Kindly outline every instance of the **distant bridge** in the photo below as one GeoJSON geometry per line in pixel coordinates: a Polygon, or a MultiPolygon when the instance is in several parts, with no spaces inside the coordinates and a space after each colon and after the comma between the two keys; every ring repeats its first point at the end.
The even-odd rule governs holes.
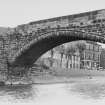
{"type": "Polygon", "coordinates": [[[4,62],[6,58],[8,62],[8,63],[11,68],[15,70],[15,68],[27,68],[31,67],[34,62],[43,54],[49,50],[55,47],[64,43],[79,40],[88,40],[98,42],[105,43],[105,10],[98,10],[96,11],[82,13],[74,15],[65,16],[59,17],[43,20],[38,21],[27,24],[20,25],[16,27],[11,31],[6,34],[4,44],[4,52],[6,52],[6,54],[4,54],[4,62]]]}

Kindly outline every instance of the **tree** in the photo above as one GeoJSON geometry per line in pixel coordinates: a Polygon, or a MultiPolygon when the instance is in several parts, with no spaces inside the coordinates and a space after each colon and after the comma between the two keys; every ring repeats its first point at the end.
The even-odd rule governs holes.
{"type": "Polygon", "coordinates": [[[80,59],[82,59],[82,55],[84,51],[86,48],[86,47],[85,43],[79,43],[76,45],[79,51],[80,55],[80,59]]]}
{"type": "Polygon", "coordinates": [[[53,58],[54,54],[54,49],[52,49],[50,50],[51,58],[53,58]]]}
{"type": "Polygon", "coordinates": [[[64,45],[60,45],[62,46],[59,46],[59,52],[61,56],[60,65],[61,66],[62,66],[62,62],[63,56],[65,52],[65,48],[64,45]]]}
{"type": "MultiPolygon", "coordinates": [[[[85,55],[83,53],[86,48],[86,47],[85,43],[79,43],[76,45],[79,51],[80,55],[80,60],[84,59],[85,57],[84,58],[85,55]],[[84,56],[83,57],[83,55],[84,55],[84,56]]],[[[85,63],[84,61],[83,64],[85,63]]],[[[81,68],[81,65],[80,66],[81,68]]]]}
{"type": "Polygon", "coordinates": [[[52,49],[51,48],[50,53],[51,56],[49,60],[50,61],[50,65],[52,68],[53,64],[53,59],[54,53],[54,49],[52,49]]]}
{"type": "Polygon", "coordinates": [[[44,72],[42,71],[46,70],[50,68],[45,64],[43,59],[41,60],[40,61],[40,68],[41,66],[40,72],[44,72]]]}
{"type": "Polygon", "coordinates": [[[76,48],[71,47],[67,47],[66,50],[66,55],[67,61],[66,66],[68,69],[68,65],[70,58],[71,60],[71,65],[72,63],[72,57],[76,51],[76,48]]]}

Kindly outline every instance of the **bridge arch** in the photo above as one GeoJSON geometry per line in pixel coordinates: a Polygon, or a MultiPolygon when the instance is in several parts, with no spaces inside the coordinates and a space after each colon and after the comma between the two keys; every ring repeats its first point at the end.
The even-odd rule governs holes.
{"type": "Polygon", "coordinates": [[[13,58],[14,58],[11,62],[11,66],[28,67],[29,67],[43,54],[49,50],[55,47],[64,43],[71,42],[71,41],[84,40],[94,41],[96,42],[105,43],[105,38],[97,34],[89,33],[75,30],[65,29],[52,29],[54,30],[50,30],[41,34],[36,38],[31,41],[29,45],[28,43],[23,49],[18,52],[17,53],[13,58]]]}

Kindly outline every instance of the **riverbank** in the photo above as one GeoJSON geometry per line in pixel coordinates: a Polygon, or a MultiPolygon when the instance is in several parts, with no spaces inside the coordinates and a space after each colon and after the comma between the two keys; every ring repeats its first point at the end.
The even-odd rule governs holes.
{"type": "MultiPolygon", "coordinates": [[[[12,82],[12,85],[20,85],[35,84],[50,84],[54,83],[52,84],[57,83],[69,83],[77,81],[79,82],[80,81],[88,80],[92,80],[96,78],[96,79],[100,79],[104,80],[105,78],[105,71],[88,70],[76,70],[68,69],[54,68],[50,68],[53,70],[48,70],[51,72],[46,72],[38,73],[38,76],[36,72],[35,75],[31,76],[31,78],[29,81],[26,77],[26,79],[22,79],[19,81],[12,82]]],[[[9,83],[11,86],[11,81],[8,81],[6,82],[7,86],[9,83]]]]}
{"type": "Polygon", "coordinates": [[[73,69],[59,68],[52,68],[52,71],[55,73],[53,74],[57,76],[70,77],[80,77],[93,76],[105,76],[105,71],[95,70],[79,69],[73,69]]]}
{"type": "Polygon", "coordinates": [[[105,71],[90,70],[85,70],[81,69],[81,70],[68,69],[56,68],[52,68],[52,72],[50,73],[51,74],[47,73],[37,76],[35,76],[33,80],[35,80],[32,82],[38,84],[42,84],[46,83],[44,84],[51,83],[64,83],[79,81],[77,82],[84,80],[82,81],[90,79],[92,80],[95,79],[100,79],[105,80],[105,71]]]}
{"type": "Polygon", "coordinates": [[[101,81],[99,80],[104,81],[105,81],[105,77],[103,76],[99,76],[89,77],[91,76],[83,77],[57,77],[55,76],[53,77],[49,75],[47,76],[45,76],[41,77],[43,76],[39,77],[41,76],[35,78],[35,81],[34,79],[33,84],[50,84],[63,83],[71,83],[78,82],[87,81],[85,82],[90,81],[99,81],[97,80],[101,81]]]}
{"type": "Polygon", "coordinates": [[[11,84],[10,82],[5,84],[7,86],[17,86],[28,85],[37,84],[41,85],[52,84],[57,84],[61,83],[59,84],[64,83],[75,83],[79,82],[80,83],[85,81],[86,82],[90,82],[88,81],[93,82],[91,81],[99,82],[97,81],[105,82],[105,77],[101,76],[87,77],[68,77],[70,78],[66,77],[58,77],[54,76],[56,77],[53,76],[53,77],[49,75],[45,76],[42,77],[42,76],[35,77],[34,81],[22,81],[14,82],[11,84]]]}

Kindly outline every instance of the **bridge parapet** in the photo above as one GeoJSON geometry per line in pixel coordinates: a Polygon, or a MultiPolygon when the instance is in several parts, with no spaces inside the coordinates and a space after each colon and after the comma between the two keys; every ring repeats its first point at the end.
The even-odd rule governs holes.
{"type": "Polygon", "coordinates": [[[51,35],[51,33],[58,32],[59,34],[59,32],[63,33],[64,32],[69,33],[73,32],[74,37],[76,32],[77,33],[83,35],[85,34],[85,37],[87,34],[87,37],[94,36],[99,37],[100,39],[105,37],[105,10],[98,10],[100,11],[95,11],[91,12],[83,13],[75,15],[64,16],[55,18],[49,19],[33,22],[32,22],[28,24],[21,25],[16,27],[13,32],[10,36],[10,40],[8,50],[8,59],[15,59],[16,56],[21,53],[26,49],[33,43],[34,43],[42,38],[46,38],[44,37],[51,35]]]}
{"type": "MultiPolygon", "coordinates": [[[[54,38],[51,37],[55,35],[55,36],[70,36],[76,38],[76,39],[90,39],[91,40],[97,41],[102,43],[105,43],[105,10],[92,11],[93,12],[81,13],[81,14],[76,14],[77,15],[61,16],[61,17],[56,17],[57,18],[45,19],[45,20],[40,20],[41,21],[31,22],[27,24],[24,24],[24,25],[20,25],[12,29],[12,30],[9,31],[8,33],[6,33],[6,35],[0,36],[0,70],[6,70],[8,65],[7,65],[7,60],[10,63],[13,62],[17,60],[17,58],[19,58],[18,61],[16,63],[20,63],[19,61],[21,61],[22,64],[24,64],[24,66],[30,62],[25,62],[25,60],[30,60],[30,61],[33,60],[31,63],[32,63],[34,60],[33,60],[33,55],[35,54],[33,53],[33,50],[35,48],[31,49],[31,51],[28,51],[28,49],[30,48],[30,45],[32,47],[32,45],[33,45],[41,40],[42,40],[46,38],[48,39],[49,37],[51,38],[54,39],[54,38]],[[24,56],[23,58],[20,57],[27,50],[28,52],[30,52],[34,54],[31,56],[31,54],[30,53],[25,53],[26,54],[26,56],[24,56]],[[20,60],[19,59],[22,59],[24,61],[24,63],[22,63],[22,61],[20,60]],[[27,54],[30,56],[31,56],[30,58],[27,57],[27,54]]],[[[38,51],[41,53],[39,55],[37,55],[37,51],[36,51],[36,55],[39,57],[39,55],[41,55],[42,54],[41,49],[40,50],[37,48],[38,51]]],[[[51,43],[56,43],[56,39],[55,42],[52,41],[51,43]]],[[[48,46],[47,47],[49,47],[49,48],[46,48],[48,51],[50,47],[48,46]]],[[[62,38],[61,39],[59,38],[60,40],[63,40],[62,38]]],[[[46,47],[45,45],[48,45],[46,44],[43,46],[46,47]]],[[[49,41],[49,45],[51,40],[49,41]]],[[[41,47],[41,44],[40,44],[40,47],[41,47]]],[[[54,45],[51,46],[54,47],[54,45]]],[[[42,51],[45,52],[45,50],[42,51]]],[[[71,41],[73,41],[72,39],[71,41]]],[[[37,59],[37,57],[35,59],[37,59]]],[[[22,67],[24,69],[24,67],[22,67]]],[[[42,48],[45,49],[45,48],[42,48]]]]}
{"type": "Polygon", "coordinates": [[[12,34],[18,36],[18,37],[17,41],[16,38],[10,42],[9,47],[10,45],[9,49],[10,53],[9,57],[11,58],[15,53],[16,55],[17,51],[22,51],[27,44],[29,45],[31,44],[31,40],[32,42],[35,38],[36,41],[43,37],[46,37],[47,33],[50,33],[52,30],[52,32],[63,31],[69,31],[67,32],[74,31],[80,33],[85,33],[89,35],[89,34],[94,35],[98,36],[97,37],[99,36],[103,38],[104,38],[105,32],[105,27],[100,25],[95,25],[97,26],[91,25],[90,26],[80,27],[61,27],[49,29],[43,30],[43,31],[41,30],[37,32],[29,33],[28,32],[26,36],[25,36],[19,33],[17,34],[18,33],[14,34],[16,33],[12,34]]]}

